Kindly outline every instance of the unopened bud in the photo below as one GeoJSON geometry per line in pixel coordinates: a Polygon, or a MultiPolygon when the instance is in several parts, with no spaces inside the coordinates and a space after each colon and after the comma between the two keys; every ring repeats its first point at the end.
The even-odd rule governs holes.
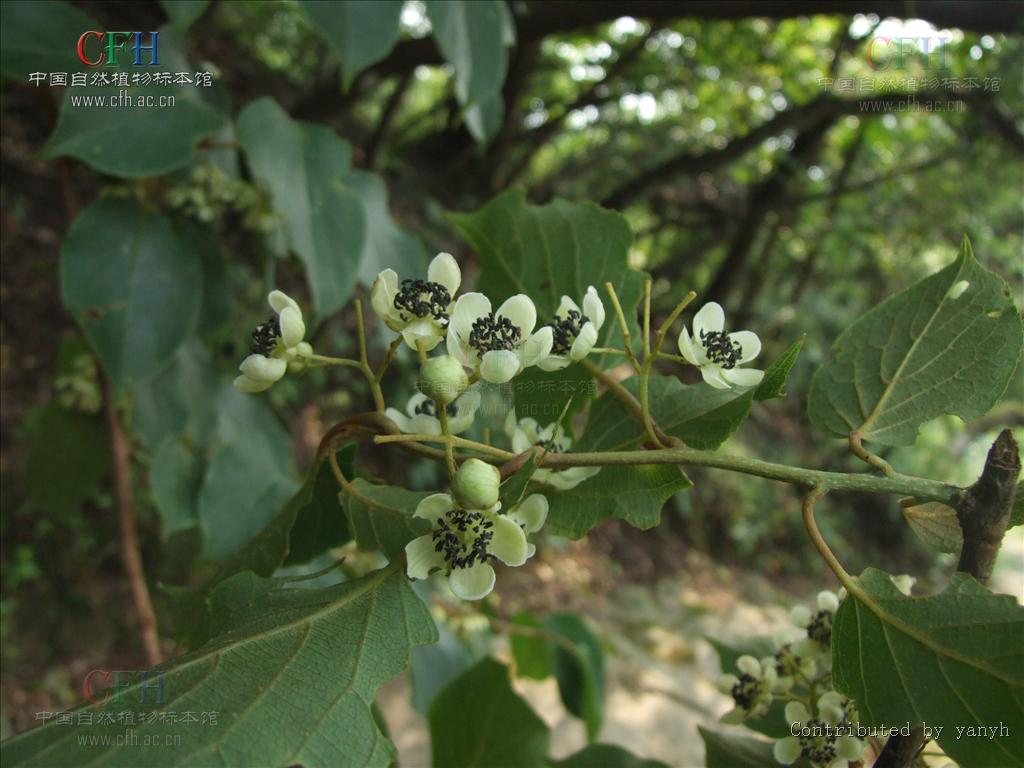
{"type": "Polygon", "coordinates": [[[450,404],[468,387],[468,377],[461,364],[451,356],[441,356],[428,359],[421,365],[419,379],[417,386],[424,395],[444,405],[450,404]]]}
{"type": "Polygon", "coordinates": [[[499,497],[500,475],[499,471],[496,467],[478,459],[472,458],[466,461],[459,467],[452,482],[452,489],[459,504],[466,509],[489,509],[497,503],[499,497]]]}

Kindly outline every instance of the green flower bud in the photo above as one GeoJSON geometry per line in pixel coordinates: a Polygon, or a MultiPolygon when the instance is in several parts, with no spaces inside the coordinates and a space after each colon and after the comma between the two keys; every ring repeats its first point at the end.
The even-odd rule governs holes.
{"type": "Polygon", "coordinates": [[[497,468],[481,460],[473,458],[464,462],[458,469],[452,482],[452,489],[456,499],[463,508],[477,510],[488,509],[497,503],[499,497],[500,473],[497,468]]]}
{"type": "Polygon", "coordinates": [[[454,401],[468,386],[468,377],[461,364],[451,356],[442,356],[429,359],[421,365],[418,386],[421,392],[432,399],[446,405],[454,401]]]}

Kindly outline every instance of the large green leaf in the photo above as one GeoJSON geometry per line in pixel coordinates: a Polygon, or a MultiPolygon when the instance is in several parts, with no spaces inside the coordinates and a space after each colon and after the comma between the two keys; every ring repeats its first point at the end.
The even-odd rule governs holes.
{"type": "Polygon", "coordinates": [[[538,631],[528,631],[541,629],[541,621],[529,611],[521,611],[513,616],[512,621],[516,625],[530,629],[524,632],[509,632],[508,636],[510,647],[515,663],[516,676],[541,680],[553,675],[553,660],[549,641],[538,631]]]}
{"type": "Polygon", "coordinates": [[[429,0],[426,4],[427,13],[433,27],[433,35],[442,54],[455,70],[455,91],[459,102],[466,107],[477,105],[487,107],[495,95],[501,91],[507,68],[507,52],[505,46],[505,17],[502,0],[429,0]]]}
{"type": "Polygon", "coordinates": [[[868,568],[857,578],[835,618],[833,628],[833,678],[836,689],[856,700],[862,724],[877,726],[920,722],[943,729],[936,740],[949,756],[964,766],[1024,766],[1024,609],[1010,596],[996,595],[965,574],[955,573],[946,591],[931,597],[908,597],[899,591],[885,572],[868,568]],[[987,737],[971,739],[956,727],[980,729],[987,737]],[[988,738],[990,727],[1006,726],[1000,737],[988,738]]]}
{"type": "Polygon", "coordinates": [[[679,491],[693,486],[677,465],[614,465],[603,467],[601,472],[572,489],[549,494],[549,514],[546,528],[552,533],[579,539],[602,520],[612,517],[621,518],[636,528],[647,529],[659,524],[661,510],[668,498],[679,491]]]}
{"type": "Polygon", "coordinates": [[[436,696],[445,686],[468,668],[472,658],[468,649],[446,626],[444,622],[437,622],[438,642],[413,649],[410,668],[412,695],[412,703],[417,711],[426,716],[436,696]]]}
{"type": "Polygon", "coordinates": [[[966,238],[957,259],[943,270],[901,292],[865,314],[839,337],[834,346],[835,358],[818,370],[813,380],[808,403],[808,414],[814,423],[829,434],[844,437],[855,430],[864,439],[888,445],[913,444],[920,424],[947,412],[968,420],[984,415],[1005,390],[1021,356],[1024,339],[1020,315],[1003,280],[977,263],[966,238]]]}
{"type": "Polygon", "coordinates": [[[326,40],[340,63],[344,86],[348,88],[355,76],[366,67],[377,62],[389,53],[398,39],[400,18],[404,0],[347,0],[343,2],[327,2],[323,0],[302,0],[301,7],[312,22],[313,29],[326,40]]]}
{"type": "Polygon", "coordinates": [[[512,689],[507,667],[492,658],[484,658],[444,688],[431,705],[429,718],[434,766],[469,768],[539,768],[546,765],[549,737],[548,727],[512,689]]]}
{"type": "Polygon", "coordinates": [[[302,259],[317,313],[322,317],[340,308],[349,298],[357,280],[366,234],[366,213],[358,194],[344,184],[351,165],[349,145],[326,126],[294,121],[271,99],[264,98],[248,104],[238,117],[238,136],[253,175],[271,193],[274,209],[284,218],[282,248],[292,250],[302,259]]]}
{"type": "Polygon", "coordinates": [[[153,455],[149,470],[149,479],[152,496],[161,519],[161,534],[165,540],[173,534],[199,527],[198,498],[203,476],[204,464],[200,450],[182,437],[173,437],[166,438],[153,455]]]}
{"type": "Polygon", "coordinates": [[[427,250],[420,239],[397,226],[390,214],[387,186],[379,175],[363,171],[354,170],[346,178],[346,184],[359,194],[365,207],[367,219],[367,234],[360,262],[359,281],[371,286],[380,271],[389,268],[394,269],[400,277],[425,274],[429,260],[427,250]]]}
{"type": "Polygon", "coordinates": [[[226,384],[218,400],[217,416],[208,451],[209,457],[198,499],[198,515],[204,539],[204,558],[214,561],[226,559],[238,551],[277,515],[296,491],[289,435],[261,399],[241,392],[226,384]]]}
{"type": "Polygon", "coordinates": [[[60,271],[63,301],[90,341],[112,381],[119,387],[137,382],[162,368],[194,331],[199,316],[202,294],[202,265],[197,253],[202,247],[193,228],[182,226],[130,199],[102,199],[83,211],[75,220],[62,249],[60,271]]]}
{"type": "Polygon", "coordinates": [[[411,491],[400,487],[376,485],[357,477],[351,484],[352,494],[341,493],[352,535],[361,550],[379,550],[391,561],[403,555],[405,545],[414,538],[427,532],[431,526],[427,520],[412,517],[418,502],[430,494],[411,491]]]}
{"type": "MultiPolygon", "coordinates": [[[[305,481],[288,507],[296,506],[297,513],[288,538],[288,556],[285,563],[305,563],[332,547],[338,547],[351,539],[348,521],[338,495],[338,484],[327,461],[321,458],[309,471],[305,481]]],[[[336,454],[342,471],[347,477],[352,477],[356,448],[355,444],[349,444],[336,454]]]]}
{"type": "Polygon", "coordinates": [[[567,710],[584,721],[589,742],[594,741],[600,732],[604,717],[604,653],[599,639],[578,615],[570,613],[555,613],[547,617],[542,625],[544,629],[562,639],[573,648],[572,652],[558,642],[552,642],[553,668],[559,687],[561,698],[567,710]]]}
{"type": "MultiPolygon", "coordinates": [[[[765,400],[781,396],[787,379],[802,345],[801,339],[790,347],[767,369],[761,386],[751,389],[716,389],[703,382],[687,386],[674,377],[653,376],[649,379],[648,388],[652,416],[662,430],[680,439],[689,446],[700,449],[717,449],[748,417],[754,399],[765,400]]],[[[605,392],[594,404],[583,436],[577,447],[578,451],[612,451],[630,448],[646,438],[642,426],[612,392],[605,392]]],[[[639,378],[635,376],[621,383],[634,396],[639,396],[639,378]]]]}
{"type": "MultiPolygon", "coordinates": [[[[110,83],[93,85],[91,78],[88,86],[69,86],[64,94],[56,129],[40,153],[46,157],[70,156],[83,161],[95,169],[114,176],[134,178],[164,174],[184,167],[193,161],[199,142],[220,132],[229,123],[226,114],[207,101],[209,88],[193,85],[132,84],[127,88],[120,88],[110,83]]],[[[119,67],[101,67],[100,75],[110,78],[119,73],[130,79],[142,69],[149,75],[190,71],[183,51],[184,41],[175,37],[172,28],[159,30],[158,44],[159,66],[133,67],[128,60],[119,61],[119,67]]],[[[67,42],[68,48],[74,50],[80,32],[67,42]]],[[[86,68],[79,62],[71,70],[80,71],[86,68]]],[[[148,34],[142,44],[149,44],[148,34]]]]}
{"type": "Polygon", "coordinates": [[[3,743],[2,754],[4,766],[90,765],[95,766],[236,766],[243,768],[259,765],[348,766],[389,766],[396,752],[376,727],[369,707],[381,685],[406,667],[412,646],[434,642],[437,636],[431,616],[400,573],[388,569],[326,589],[300,589],[244,573],[222,584],[209,598],[215,617],[212,642],[195,652],[173,659],[150,673],[148,690],[138,681],[101,703],[79,711],[92,714],[92,725],[61,726],[53,722],[3,743]],[[150,721],[136,720],[132,732],[139,741],[125,744],[123,714],[148,710],[158,714],[150,721]],[[144,739],[153,739],[160,749],[143,749],[144,739]],[[156,685],[162,683],[163,698],[158,700],[156,685]],[[186,712],[198,722],[182,721],[186,712]],[[215,713],[212,724],[204,713],[215,713]],[[175,717],[158,716],[174,710],[175,717]]]}
{"type": "Polygon", "coordinates": [[[86,31],[96,29],[96,23],[91,17],[65,2],[42,3],[37,0],[11,0],[3,4],[3,22],[0,26],[0,73],[27,83],[29,75],[35,72],[64,72],[81,71],[84,67],[77,55],[78,38],[86,31]]]}
{"type": "Polygon", "coordinates": [[[641,758],[616,745],[606,744],[592,744],[580,751],[561,760],[552,760],[550,764],[556,768],[668,768],[667,764],[657,760],[641,758]]]}

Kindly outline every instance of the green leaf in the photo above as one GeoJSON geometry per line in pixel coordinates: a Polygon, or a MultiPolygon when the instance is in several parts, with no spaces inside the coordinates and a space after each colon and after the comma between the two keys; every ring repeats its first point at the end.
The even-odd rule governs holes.
{"type": "Polygon", "coordinates": [[[1024,609],[1010,596],[994,594],[964,573],[955,573],[944,593],[927,597],[903,596],[885,572],[868,568],[848,587],[849,594],[837,613],[832,627],[834,688],[856,700],[862,724],[874,726],[924,722],[932,728],[943,727],[936,741],[952,759],[965,766],[1024,766],[1024,609]],[[957,738],[957,727],[986,729],[1003,725],[1009,730],[997,738],[957,738]]]}
{"type": "Polygon", "coordinates": [[[948,267],[901,292],[864,315],[840,336],[834,346],[835,358],[818,370],[813,380],[808,403],[808,415],[819,429],[841,438],[856,430],[863,439],[887,445],[912,445],[921,424],[945,413],[956,414],[966,421],[983,415],[1003,394],[1020,358],[1024,337],[1020,315],[1003,280],[977,263],[965,238],[959,257],[948,267]]]}
{"type": "Polygon", "coordinates": [[[327,41],[331,49],[340,62],[344,88],[348,88],[358,73],[386,56],[397,42],[403,0],[347,0],[343,2],[324,2],[320,0],[303,0],[300,4],[305,13],[310,19],[312,28],[327,41]]]}
{"type": "Polygon", "coordinates": [[[937,502],[927,502],[902,509],[904,518],[918,538],[928,547],[938,552],[957,553],[962,549],[963,537],[956,511],[947,505],[937,502]]]}
{"type": "Polygon", "coordinates": [[[172,26],[181,32],[185,32],[196,21],[202,16],[209,4],[209,0],[161,0],[160,3],[172,26]]]}
{"type": "Polygon", "coordinates": [[[538,768],[546,765],[549,740],[549,729],[524,700],[513,691],[506,666],[491,658],[484,658],[446,686],[434,701],[429,714],[433,765],[466,768],[538,768]]]}
{"type": "MultiPolygon", "coordinates": [[[[88,15],[65,2],[40,3],[36,0],[12,0],[3,4],[3,23],[0,27],[0,73],[27,83],[30,74],[37,72],[69,72],[82,70],[84,66],[77,56],[78,39],[85,31],[97,29],[97,23],[88,15]]],[[[50,88],[45,83],[41,88],[50,88]]]]}
{"type": "Polygon", "coordinates": [[[1012,506],[1008,528],[1024,524],[1024,481],[1020,481],[1016,487],[1014,499],[1012,506]]]}
{"type": "MultiPolygon", "coordinates": [[[[327,461],[322,458],[312,467],[297,494],[300,498],[294,523],[289,534],[289,551],[285,564],[305,563],[331,548],[341,546],[351,539],[348,521],[338,495],[338,484],[327,461]]],[[[354,443],[343,447],[338,453],[338,460],[344,474],[352,478],[356,447],[354,443]]]]}
{"type": "Polygon", "coordinates": [[[500,487],[500,499],[503,510],[510,510],[524,498],[527,487],[537,468],[536,463],[536,455],[531,453],[527,461],[514,473],[503,482],[500,487]]]}
{"type": "Polygon", "coordinates": [[[754,393],[754,399],[758,401],[778,398],[785,395],[785,385],[806,340],[806,333],[795,342],[777,359],[766,369],[764,377],[754,393]]]}
{"type": "Polygon", "coordinates": [[[455,89],[458,100],[464,106],[485,104],[501,90],[507,70],[507,53],[504,37],[505,18],[500,0],[427,0],[426,9],[438,47],[445,58],[455,69],[455,89]]]}
{"type": "Polygon", "coordinates": [[[400,277],[425,274],[429,261],[428,252],[420,239],[397,226],[390,214],[387,186],[379,175],[362,171],[354,170],[344,180],[361,198],[367,215],[367,234],[360,262],[359,281],[371,286],[380,271],[389,268],[394,269],[400,277]]]}
{"type": "Polygon", "coordinates": [[[464,116],[465,124],[469,132],[478,143],[485,144],[498,132],[504,122],[504,100],[502,94],[499,90],[491,95],[487,100],[470,105],[466,110],[464,116]]]}
{"type": "Polygon", "coordinates": [[[673,465],[614,465],[601,468],[601,472],[572,489],[549,494],[549,511],[547,529],[552,533],[578,540],[602,520],[612,517],[621,518],[636,528],[647,529],[659,524],[661,510],[668,498],[679,491],[691,487],[692,483],[678,467],[673,465]]]}
{"type": "Polygon", "coordinates": [[[226,384],[218,400],[217,415],[209,449],[209,458],[198,501],[198,515],[204,539],[204,557],[209,560],[223,560],[237,552],[277,515],[296,491],[289,435],[260,398],[241,392],[226,384]]]}
{"type": "Polygon", "coordinates": [[[591,744],[580,751],[558,761],[552,760],[550,764],[558,768],[669,768],[667,764],[657,760],[651,759],[639,758],[621,747],[609,744],[591,744]]]}
{"type": "Polygon", "coordinates": [[[542,624],[543,628],[567,641],[575,649],[572,653],[560,643],[552,642],[554,674],[558,682],[561,699],[569,712],[582,719],[586,726],[588,741],[593,742],[600,732],[604,714],[604,655],[599,639],[577,614],[570,613],[556,613],[548,616],[542,624]]]}
{"type": "Polygon", "coordinates": [[[76,218],[61,251],[60,271],[63,301],[89,340],[114,384],[119,387],[138,382],[166,365],[189,336],[194,332],[201,307],[202,265],[196,252],[204,246],[195,240],[195,231],[149,210],[134,200],[106,199],[94,203],[76,218]]]}
{"type": "Polygon", "coordinates": [[[346,765],[387,768],[396,752],[376,727],[369,707],[381,685],[407,666],[411,647],[436,640],[433,620],[402,574],[386,568],[362,579],[323,589],[296,588],[243,573],[222,584],[210,597],[210,605],[217,608],[212,642],[195,652],[171,660],[148,675],[149,689],[135,681],[104,702],[79,711],[93,713],[93,726],[66,727],[52,722],[3,743],[2,759],[5,766],[80,765],[139,765],[142,739],[151,738],[162,747],[145,751],[145,764],[152,766],[215,765],[247,767],[258,765],[336,766],[342,754],[346,765]],[[159,717],[133,728],[140,742],[118,745],[116,735],[124,736],[125,724],[117,721],[120,712],[176,710],[178,722],[159,717]],[[197,722],[181,725],[185,711],[197,718],[209,711],[217,712],[216,724],[197,722]],[[98,746],[82,737],[108,738],[111,746],[98,746]],[[155,701],[161,682],[164,699],[155,701]]]}
{"type": "MultiPolygon", "coordinates": [[[[540,635],[510,632],[508,636],[515,665],[516,676],[541,680],[553,675],[553,663],[551,646],[548,640],[540,635]]],[[[541,621],[529,611],[520,611],[512,617],[512,622],[516,625],[533,629],[541,629],[541,621]]]]}
{"type": "Polygon", "coordinates": [[[427,520],[411,517],[418,503],[429,494],[422,492],[414,492],[400,487],[376,485],[357,477],[351,484],[352,493],[340,493],[346,510],[352,535],[361,550],[379,550],[391,561],[404,555],[404,547],[409,541],[427,532],[431,527],[427,520]]]}
{"type": "Polygon", "coordinates": [[[272,99],[264,98],[248,104],[238,117],[238,136],[253,175],[271,194],[274,208],[283,218],[283,248],[293,250],[303,260],[316,311],[322,318],[342,307],[352,293],[359,273],[359,263],[366,237],[366,213],[358,194],[344,184],[351,167],[350,145],[325,126],[293,121],[272,99]]]}
{"type": "Polygon", "coordinates": [[[201,453],[185,440],[178,437],[169,437],[157,449],[153,456],[149,471],[149,480],[154,502],[160,515],[161,525],[161,535],[165,541],[173,534],[198,527],[198,498],[203,476],[204,464],[201,453]]]}
{"type": "MultiPolygon", "coordinates": [[[[100,172],[123,178],[135,178],[165,174],[193,163],[198,142],[220,132],[229,123],[226,114],[206,101],[206,88],[189,85],[177,86],[132,84],[127,90],[108,84],[66,88],[56,128],[40,155],[50,158],[65,156],[77,158],[100,172]],[[112,108],[115,98],[120,106],[112,108]]],[[[146,66],[147,74],[172,73],[172,61],[185,61],[183,53],[175,49],[184,43],[175,39],[171,28],[159,30],[158,49],[161,66],[146,66]]],[[[110,76],[119,71],[130,76],[138,71],[123,60],[120,71],[117,67],[103,67],[104,74],[110,76]]],[[[79,31],[66,43],[73,53],[79,31]]],[[[78,61],[73,70],[84,69],[78,61]]]]}
{"type": "Polygon", "coordinates": [[[28,497],[25,503],[25,510],[48,513],[58,520],[79,512],[82,503],[99,492],[101,483],[109,474],[111,467],[108,432],[102,415],[68,410],[52,402],[30,413],[30,442],[26,463],[26,479],[28,486],[28,497]]]}
{"type": "MultiPolygon", "coordinates": [[[[720,733],[698,726],[699,731],[705,746],[705,768],[778,768],[778,764],[773,755],[773,742],[741,736],[720,733]]],[[[802,761],[796,765],[806,764],[802,761]]]]}

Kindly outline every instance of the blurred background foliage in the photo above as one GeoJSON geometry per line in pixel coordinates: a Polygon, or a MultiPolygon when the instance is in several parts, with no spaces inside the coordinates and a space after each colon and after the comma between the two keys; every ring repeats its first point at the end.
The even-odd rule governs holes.
{"type": "MultiPolygon", "coordinates": [[[[841,331],[867,307],[951,261],[965,232],[982,262],[1008,280],[1020,301],[1024,277],[1022,40],[1019,3],[944,3],[924,21],[884,17],[892,3],[864,2],[862,13],[836,14],[823,2],[799,16],[783,3],[511,3],[500,118],[488,124],[484,142],[460,103],[454,71],[437,49],[424,3],[402,4],[398,44],[359,73],[343,72],[308,3],[218,1],[194,5],[191,28],[170,2],[89,2],[55,4],[105,29],[159,29],[170,69],[212,70],[216,87],[195,96],[218,117],[183,163],[166,172],[127,172],[50,143],[60,110],[61,90],[31,85],[17,63],[5,57],[2,106],[3,342],[2,634],[4,671],[4,729],[25,727],[29,703],[51,696],[74,698],[66,686],[102,658],[137,660],[128,590],[121,573],[102,385],[95,358],[62,304],[57,262],[72,221],[97,198],[167,216],[196,239],[203,276],[197,324],[166,366],[116,388],[111,398],[131,434],[134,490],[144,561],[152,581],[174,585],[189,577],[192,567],[229,555],[288,499],[326,427],[367,402],[365,385],[343,368],[288,378],[259,400],[238,395],[227,384],[272,286],[280,286],[309,308],[314,346],[331,354],[354,354],[354,317],[339,293],[318,312],[295,243],[287,242],[280,179],[254,162],[263,135],[294,120],[313,122],[340,138],[337,174],[366,211],[360,238],[342,227],[337,248],[350,254],[345,292],[359,296],[384,265],[417,271],[438,250],[452,251],[471,283],[476,261],[445,212],[474,210],[509,186],[523,187],[530,202],[593,201],[625,212],[637,237],[629,260],[655,277],[654,310],[663,316],[687,289],[723,303],[736,325],[758,331],[770,360],[803,332],[808,340],[788,387],[789,398],[760,407],[725,449],[811,467],[856,468],[843,445],[814,433],[803,415],[810,375],[841,331]],[[866,52],[871,39],[901,36],[948,39],[942,59],[918,55],[872,67],[866,52]],[[908,91],[921,100],[961,100],[963,110],[936,112],[895,107],[908,91]],[[203,481],[215,468],[221,481],[215,488],[203,481]]],[[[588,588],[619,579],[649,583],[685,568],[684,548],[800,585],[822,573],[803,536],[790,489],[751,478],[694,470],[695,488],[672,499],[653,535],[610,522],[572,550],[586,563],[588,588]]],[[[941,568],[904,525],[895,499],[846,496],[821,523],[854,572],[870,562],[895,573],[941,568]],[[862,515],[881,521],[888,534],[868,537],[862,515]]],[[[1021,372],[994,415],[967,426],[950,417],[926,426],[916,447],[882,454],[901,470],[963,483],[975,476],[998,427],[1024,425],[1021,372]]],[[[365,448],[360,457],[376,474],[411,488],[436,487],[436,466],[387,462],[381,452],[365,448]]],[[[400,407],[411,392],[413,360],[399,357],[400,372],[387,378],[387,401],[400,407]]],[[[532,603],[525,580],[522,595],[506,594],[501,611],[532,603]]],[[[387,339],[372,329],[372,354],[381,355],[387,339]]]]}

